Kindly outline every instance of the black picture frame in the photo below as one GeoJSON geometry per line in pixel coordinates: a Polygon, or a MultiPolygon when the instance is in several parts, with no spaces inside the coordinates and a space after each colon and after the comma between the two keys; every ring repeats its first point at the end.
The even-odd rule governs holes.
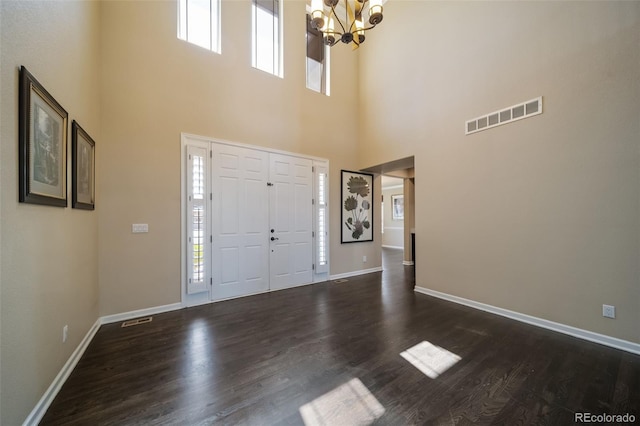
{"type": "Polygon", "coordinates": [[[67,145],[68,113],[50,94],[25,67],[21,65],[19,81],[19,202],[62,207],[67,207],[67,145]]]}
{"type": "Polygon", "coordinates": [[[83,128],[73,119],[72,126],[72,207],[78,209],[91,210],[95,210],[95,142],[83,128]]]}
{"type": "Polygon", "coordinates": [[[374,217],[374,189],[373,182],[374,178],[373,174],[345,170],[341,170],[341,244],[347,243],[368,242],[373,241],[374,217]]]}

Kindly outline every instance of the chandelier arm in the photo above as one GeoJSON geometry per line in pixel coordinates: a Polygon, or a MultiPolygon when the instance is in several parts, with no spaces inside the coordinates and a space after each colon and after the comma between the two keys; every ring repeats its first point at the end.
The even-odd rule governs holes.
{"type": "Polygon", "coordinates": [[[354,20],[351,24],[349,28],[349,32],[351,33],[355,32],[353,30],[353,28],[355,24],[355,18],[354,20]]]}
{"type": "MultiPolygon", "coordinates": [[[[345,28],[346,26],[347,27],[349,23],[349,15],[348,10],[349,6],[348,4],[349,0],[344,0],[345,5],[344,9],[345,17],[345,28]]],[[[347,32],[346,28],[345,29],[345,32],[347,32]]]]}
{"type": "Polygon", "coordinates": [[[342,36],[343,33],[341,33],[338,31],[322,31],[322,33],[326,35],[326,34],[333,35],[342,36]]]}
{"type": "MultiPolygon", "coordinates": [[[[357,19],[355,11],[356,5],[354,1],[354,3],[353,20],[350,25],[349,28],[349,33],[354,33],[354,27],[357,19]]],[[[345,0],[345,8],[347,20],[346,22],[348,23],[349,21],[349,15],[347,9],[346,2],[350,1],[349,0],[345,0]]]]}
{"type": "MultiPolygon", "coordinates": [[[[361,22],[365,22],[362,16],[364,10],[366,5],[369,1],[367,0],[362,0],[362,5],[360,11],[360,18],[361,22]]],[[[354,27],[356,23],[357,17],[357,16],[354,9],[354,19],[350,27],[349,32],[353,33],[354,31],[354,27]]],[[[367,30],[363,28],[360,29],[356,27],[355,33],[356,32],[358,32],[362,30],[367,30]]],[[[371,29],[375,26],[367,28],[367,29],[371,29]]],[[[347,1],[349,0],[345,0],[345,2],[347,1]]],[[[355,3],[354,6],[355,8],[355,3]]]]}
{"type": "MultiPolygon", "coordinates": [[[[344,33],[336,30],[332,31],[325,30],[320,32],[324,33],[322,34],[329,35],[342,36],[344,33]]],[[[375,26],[371,26],[367,28],[357,29],[355,32],[353,31],[348,32],[353,34],[356,33],[360,31],[366,31],[375,28],[375,26]]]]}
{"type": "Polygon", "coordinates": [[[340,26],[342,29],[343,33],[347,32],[344,26],[341,21],[337,15],[335,11],[335,7],[333,6],[331,6],[331,11],[334,16],[338,22],[340,26]]]}

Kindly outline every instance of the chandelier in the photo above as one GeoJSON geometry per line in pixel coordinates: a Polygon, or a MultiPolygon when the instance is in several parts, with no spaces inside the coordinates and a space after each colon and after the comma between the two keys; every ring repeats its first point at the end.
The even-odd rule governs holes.
{"type": "Polygon", "coordinates": [[[311,0],[311,25],[316,29],[323,33],[323,40],[326,45],[334,46],[339,40],[346,44],[354,43],[356,48],[365,41],[365,31],[369,30],[373,28],[383,20],[383,9],[382,4],[383,0],[311,0]],[[368,17],[367,23],[371,26],[365,27],[365,17],[368,17]],[[340,20],[339,14],[344,16],[340,20]]]}

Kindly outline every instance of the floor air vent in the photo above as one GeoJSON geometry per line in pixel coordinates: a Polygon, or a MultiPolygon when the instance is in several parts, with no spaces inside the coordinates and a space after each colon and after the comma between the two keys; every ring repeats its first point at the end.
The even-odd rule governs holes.
{"type": "Polygon", "coordinates": [[[465,134],[470,134],[515,121],[537,115],[542,113],[542,95],[540,97],[506,108],[466,121],[465,126],[465,134]]]}
{"type": "Polygon", "coordinates": [[[335,283],[344,283],[350,281],[347,279],[338,279],[333,281],[335,283]]]}
{"type": "Polygon", "coordinates": [[[142,317],[144,318],[139,318],[126,321],[122,323],[121,328],[133,326],[147,323],[151,322],[153,318],[151,317],[142,317]]]}

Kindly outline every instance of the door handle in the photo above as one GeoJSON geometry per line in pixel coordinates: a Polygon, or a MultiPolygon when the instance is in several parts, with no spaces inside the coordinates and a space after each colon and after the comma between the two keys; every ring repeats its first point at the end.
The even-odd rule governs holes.
{"type": "Polygon", "coordinates": [[[271,241],[275,241],[280,239],[276,237],[275,237],[272,236],[271,239],[271,241]]]}

